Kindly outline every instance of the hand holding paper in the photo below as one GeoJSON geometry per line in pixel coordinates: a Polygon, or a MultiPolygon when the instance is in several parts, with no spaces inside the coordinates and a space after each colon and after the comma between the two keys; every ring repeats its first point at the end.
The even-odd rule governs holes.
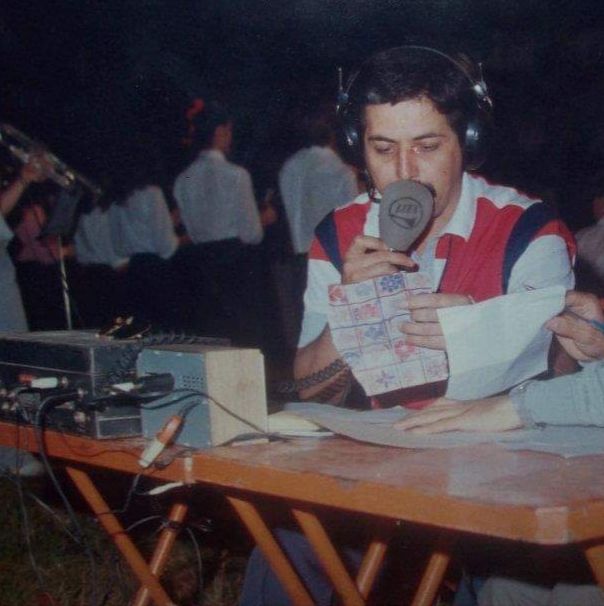
{"type": "Polygon", "coordinates": [[[404,322],[399,329],[407,336],[407,344],[433,349],[446,350],[446,344],[438,317],[437,309],[472,304],[471,298],[465,295],[437,293],[410,295],[407,302],[410,313],[410,322],[404,322]]]}
{"type": "Polygon", "coordinates": [[[458,400],[478,399],[502,392],[523,381],[539,374],[547,369],[547,357],[552,334],[543,324],[561,312],[564,307],[565,290],[561,285],[546,288],[505,295],[469,306],[445,308],[437,311],[446,341],[450,375],[446,397],[458,400]]]}

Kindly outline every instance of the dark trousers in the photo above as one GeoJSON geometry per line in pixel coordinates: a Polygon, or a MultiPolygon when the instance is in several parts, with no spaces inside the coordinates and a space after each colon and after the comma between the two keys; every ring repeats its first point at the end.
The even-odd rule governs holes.
{"type": "Polygon", "coordinates": [[[262,327],[261,323],[263,283],[258,252],[255,247],[243,245],[237,238],[215,242],[186,246],[173,259],[174,270],[178,277],[179,306],[181,322],[198,334],[229,338],[233,344],[260,347],[262,343],[262,327]]]}

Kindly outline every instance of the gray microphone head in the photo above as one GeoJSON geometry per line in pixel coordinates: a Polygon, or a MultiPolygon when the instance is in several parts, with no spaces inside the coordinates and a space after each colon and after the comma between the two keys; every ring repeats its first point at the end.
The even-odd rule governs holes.
{"type": "Polygon", "coordinates": [[[425,229],[432,216],[434,201],[433,193],[429,188],[415,181],[401,180],[388,185],[382,193],[379,214],[379,225],[380,237],[391,249],[399,251],[406,251],[425,229]]]}

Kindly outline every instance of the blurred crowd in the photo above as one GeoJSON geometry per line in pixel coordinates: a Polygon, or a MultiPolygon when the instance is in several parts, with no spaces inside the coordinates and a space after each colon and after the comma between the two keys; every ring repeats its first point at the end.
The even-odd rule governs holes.
{"type": "MultiPolygon", "coordinates": [[[[229,338],[233,344],[258,347],[277,360],[290,361],[295,351],[301,324],[308,249],[315,226],[331,209],[353,199],[364,187],[362,176],[339,156],[333,116],[326,112],[308,114],[291,128],[297,135],[268,178],[260,179],[232,161],[234,121],[222,105],[196,98],[183,116],[183,137],[179,163],[163,162],[156,150],[135,143],[128,158],[117,157],[98,174],[90,175],[103,189],[101,197],[83,187],[76,192],[65,191],[44,176],[30,182],[16,204],[5,216],[14,235],[9,245],[29,329],[100,328],[119,317],[132,317],[155,330],[173,330],[229,338]]],[[[579,233],[578,285],[582,289],[604,295],[600,229],[594,226],[579,233]]],[[[555,194],[544,189],[537,173],[512,174],[506,180],[555,203],[555,194]]],[[[3,189],[19,178],[24,168],[2,149],[3,189]]],[[[602,199],[594,189],[594,221],[602,218],[602,199]]],[[[538,126],[533,125],[526,153],[539,143],[538,126]]]]}

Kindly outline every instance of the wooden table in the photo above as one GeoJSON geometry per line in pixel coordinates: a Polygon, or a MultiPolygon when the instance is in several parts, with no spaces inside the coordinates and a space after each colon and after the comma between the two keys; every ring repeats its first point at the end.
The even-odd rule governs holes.
{"type": "MultiPolygon", "coordinates": [[[[430,606],[440,585],[450,559],[451,545],[471,533],[545,545],[576,545],[583,551],[598,583],[604,587],[604,456],[569,459],[538,453],[506,451],[497,445],[469,446],[446,450],[409,450],[367,445],[340,438],[326,438],[212,449],[172,460],[164,469],[150,469],[144,473],[160,480],[215,486],[223,491],[269,561],[296,605],[310,606],[313,602],[274,538],[258,506],[258,499],[274,497],[290,510],[317,553],[344,604],[356,606],[364,604],[386,553],[388,538],[380,534],[370,544],[355,580],[349,576],[322,524],[318,510],[324,506],[367,516],[368,523],[379,520],[423,524],[439,530],[442,540],[436,544],[413,600],[413,606],[430,606]]],[[[142,586],[133,604],[140,606],[151,600],[159,606],[173,604],[157,580],[188,508],[186,503],[174,503],[168,517],[171,522],[161,535],[150,563],[144,560],[101,495],[102,486],[95,486],[86,470],[87,465],[133,474],[141,472],[137,459],[146,441],[140,439],[100,441],[45,431],[45,447],[48,455],[63,461],[70,476],[140,580],[142,586]]],[[[38,451],[32,429],[0,422],[0,443],[38,451]]]]}

